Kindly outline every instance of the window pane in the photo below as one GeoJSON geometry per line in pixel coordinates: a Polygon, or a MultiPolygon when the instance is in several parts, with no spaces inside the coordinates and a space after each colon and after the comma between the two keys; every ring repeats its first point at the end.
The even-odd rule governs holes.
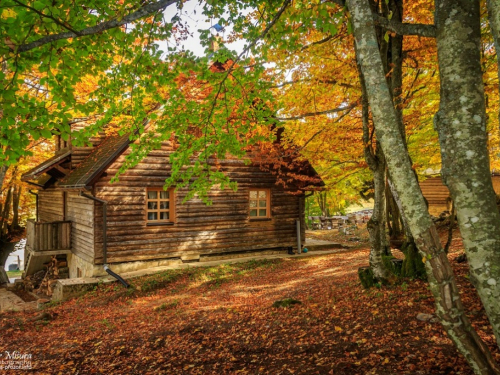
{"type": "Polygon", "coordinates": [[[250,199],[257,199],[257,191],[250,191],[250,199]]]}
{"type": "Polygon", "coordinates": [[[169,212],[161,212],[160,215],[160,220],[169,220],[169,212]]]}
{"type": "Polygon", "coordinates": [[[148,212],[148,220],[157,220],[158,215],[157,212],[148,212]]]}
{"type": "Polygon", "coordinates": [[[251,210],[250,211],[250,216],[257,216],[257,210],[255,209],[251,210]]]}
{"type": "Polygon", "coordinates": [[[267,192],[265,191],[259,191],[258,194],[259,194],[259,198],[266,198],[267,196],[267,192]]]}
{"type": "Polygon", "coordinates": [[[266,212],[268,211],[265,209],[259,209],[259,217],[265,216],[263,217],[267,216],[266,212]]]}
{"type": "Polygon", "coordinates": [[[160,201],[160,209],[169,209],[169,202],[167,201],[160,201]]]}
{"type": "Polygon", "coordinates": [[[257,207],[257,201],[255,200],[250,200],[250,207],[252,208],[257,207]]]}
{"type": "Polygon", "coordinates": [[[161,191],[160,194],[160,199],[169,199],[169,192],[167,191],[161,191]]]}
{"type": "Polygon", "coordinates": [[[260,200],[259,203],[259,207],[266,207],[267,205],[267,201],[265,200],[260,200]]]}
{"type": "Polygon", "coordinates": [[[153,202],[148,202],[148,209],[156,209],[157,207],[157,202],[151,201],[153,202]]]}
{"type": "Polygon", "coordinates": [[[148,191],[148,199],[157,199],[157,193],[159,192],[155,191],[148,191]]]}

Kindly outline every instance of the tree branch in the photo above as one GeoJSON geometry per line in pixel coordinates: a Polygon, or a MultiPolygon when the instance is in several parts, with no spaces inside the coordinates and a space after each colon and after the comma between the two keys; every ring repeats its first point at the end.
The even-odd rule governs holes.
{"type": "Polygon", "coordinates": [[[269,87],[272,88],[281,88],[287,85],[292,85],[298,83],[309,82],[313,82],[325,84],[330,84],[334,85],[337,84],[340,86],[348,88],[353,88],[356,86],[346,83],[338,82],[337,80],[321,79],[317,80],[313,79],[300,79],[298,80],[290,81],[286,81],[280,84],[272,86],[269,87]]]}
{"type": "Polygon", "coordinates": [[[311,43],[302,47],[301,50],[302,51],[303,51],[316,45],[324,44],[325,43],[329,41],[335,37],[335,35],[330,35],[325,38],[321,40],[314,42],[311,43]]]}
{"type": "Polygon", "coordinates": [[[307,117],[311,117],[333,113],[341,112],[343,111],[347,111],[346,113],[341,116],[341,118],[348,114],[351,110],[357,106],[358,102],[357,100],[356,102],[346,107],[340,107],[333,109],[322,111],[306,113],[298,116],[288,117],[276,117],[277,120],[284,121],[289,121],[302,119],[307,117]]]}
{"type": "Polygon", "coordinates": [[[100,23],[94,26],[83,29],[77,32],[66,32],[44,36],[37,40],[30,43],[19,45],[17,49],[18,53],[26,52],[46,44],[65,39],[74,38],[96,34],[130,23],[167,7],[177,2],[177,0],[159,0],[161,1],[146,5],[120,19],[114,19],[100,23]]]}
{"type": "Polygon", "coordinates": [[[388,30],[396,33],[400,35],[414,35],[423,37],[436,38],[436,29],[434,25],[426,24],[418,24],[402,23],[390,20],[382,16],[373,13],[373,18],[375,23],[380,26],[388,30]]]}

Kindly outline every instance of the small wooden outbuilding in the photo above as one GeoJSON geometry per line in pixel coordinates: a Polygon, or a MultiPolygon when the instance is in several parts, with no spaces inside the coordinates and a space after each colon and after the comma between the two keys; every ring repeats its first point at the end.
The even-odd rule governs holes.
{"type": "MultiPolygon", "coordinates": [[[[428,203],[428,208],[431,215],[437,216],[444,211],[451,211],[451,200],[450,193],[447,187],[443,182],[440,175],[433,176],[430,176],[419,182],[422,192],[428,203]]],[[[494,190],[497,195],[500,194],[500,175],[492,172],[492,181],[494,190]]]]}

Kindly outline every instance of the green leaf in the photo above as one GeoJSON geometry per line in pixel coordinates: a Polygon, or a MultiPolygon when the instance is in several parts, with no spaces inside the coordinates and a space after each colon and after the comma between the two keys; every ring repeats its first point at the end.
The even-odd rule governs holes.
{"type": "Polygon", "coordinates": [[[42,129],[40,132],[43,137],[47,139],[50,139],[52,137],[52,133],[48,130],[46,129],[42,129]]]}

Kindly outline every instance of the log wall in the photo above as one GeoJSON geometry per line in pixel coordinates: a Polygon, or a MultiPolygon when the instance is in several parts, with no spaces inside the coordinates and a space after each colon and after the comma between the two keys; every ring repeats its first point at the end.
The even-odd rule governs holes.
{"type": "MultiPolygon", "coordinates": [[[[228,190],[220,191],[214,188],[210,194],[213,204],[207,207],[199,198],[182,203],[186,190],[175,192],[176,220],[173,225],[148,225],[146,218],[146,187],[162,187],[170,172],[168,157],[171,152],[171,147],[165,143],[161,150],[153,152],[135,167],[120,176],[119,181],[111,185],[110,181],[121,165],[128,150],[107,169],[107,176],[100,178],[94,188],[95,196],[108,202],[107,221],[108,262],[112,263],[117,262],[171,258],[187,254],[211,254],[286,247],[291,246],[296,247],[296,219],[304,213],[303,196],[290,195],[282,188],[275,185],[275,179],[270,173],[262,171],[258,166],[247,165],[241,160],[227,160],[220,163],[224,171],[228,173],[229,177],[238,182],[238,192],[228,190]],[[249,220],[249,189],[264,188],[271,190],[271,218],[266,220],[249,220]]],[[[95,235],[96,263],[102,263],[102,205],[96,202],[95,235]]],[[[302,225],[302,240],[305,233],[302,225]]]]}

